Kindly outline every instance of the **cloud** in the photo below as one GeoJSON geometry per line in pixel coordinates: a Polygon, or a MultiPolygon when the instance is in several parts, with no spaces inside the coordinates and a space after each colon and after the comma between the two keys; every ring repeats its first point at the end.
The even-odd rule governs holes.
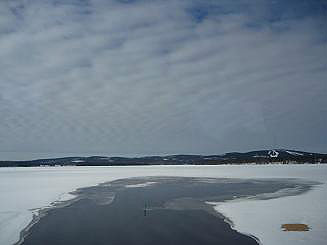
{"type": "Polygon", "coordinates": [[[273,5],[259,0],[260,6],[241,1],[220,1],[119,1],[50,1],[4,1],[0,3],[0,151],[57,153],[58,152],[123,154],[186,153],[217,153],[228,151],[275,147],[287,147],[321,151],[325,149],[327,114],[325,110],[327,86],[326,34],[320,31],[325,22],[317,3],[306,11],[299,7],[292,11],[292,0],[284,4],[278,1],[273,5]]]}

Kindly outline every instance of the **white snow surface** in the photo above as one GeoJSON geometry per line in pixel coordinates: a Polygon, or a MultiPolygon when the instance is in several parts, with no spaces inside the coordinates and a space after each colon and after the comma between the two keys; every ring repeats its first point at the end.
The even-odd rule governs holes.
{"type": "Polygon", "coordinates": [[[135,184],[125,185],[126,188],[140,188],[150,186],[156,183],[157,182],[144,182],[146,183],[135,184]]]}
{"type": "Polygon", "coordinates": [[[304,154],[296,152],[290,151],[285,151],[288,153],[295,156],[303,156],[304,154]]]}
{"type": "Polygon", "coordinates": [[[41,208],[46,207],[57,201],[68,200],[74,196],[68,193],[80,187],[90,186],[116,179],[143,176],[178,176],[201,177],[246,178],[301,178],[325,183],[316,187],[312,190],[302,195],[285,197],[269,200],[256,200],[234,201],[217,204],[216,209],[221,212],[232,220],[235,228],[241,232],[251,234],[259,238],[264,245],[276,244],[299,245],[304,244],[317,245],[324,244],[327,239],[327,204],[327,165],[241,165],[205,166],[142,166],[114,167],[48,167],[14,168],[0,168],[0,193],[1,197],[0,208],[0,245],[7,245],[12,244],[18,241],[20,231],[29,224],[34,213],[41,208]],[[284,223],[304,223],[310,226],[311,230],[307,232],[287,232],[281,231],[280,226],[284,223]]]}
{"type": "Polygon", "coordinates": [[[279,152],[275,150],[270,150],[268,153],[269,156],[275,158],[277,158],[279,154],[279,152]]]}

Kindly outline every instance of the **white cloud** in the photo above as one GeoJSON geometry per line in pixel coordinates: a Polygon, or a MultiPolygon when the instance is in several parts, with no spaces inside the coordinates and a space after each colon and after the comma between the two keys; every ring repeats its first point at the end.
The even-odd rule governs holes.
{"type": "MultiPolygon", "coordinates": [[[[321,150],[326,148],[324,125],[327,121],[326,112],[326,40],[319,28],[320,20],[312,16],[307,16],[301,19],[283,19],[272,22],[261,20],[262,16],[240,11],[224,14],[213,12],[201,21],[196,21],[187,10],[197,4],[196,1],[163,1],[123,3],[115,1],[92,1],[88,4],[72,4],[48,1],[15,1],[24,3],[15,11],[5,2],[1,2],[0,25],[0,151],[47,152],[163,153],[167,152],[206,153],[216,153],[234,150],[245,150],[275,146],[321,150]],[[259,22],[259,26],[251,25],[259,22]]],[[[270,13],[267,9],[259,13],[270,13]]]]}

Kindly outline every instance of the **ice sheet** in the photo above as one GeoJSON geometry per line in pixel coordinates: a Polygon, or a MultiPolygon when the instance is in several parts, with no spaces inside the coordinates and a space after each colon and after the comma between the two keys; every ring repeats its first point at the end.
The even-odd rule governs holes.
{"type": "MultiPolygon", "coordinates": [[[[0,194],[1,198],[0,207],[0,245],[12,244],[18,241],[20,231],[31,221],[33,213],[39,208],[45,207],[58,200],[66,200],[72,197],[69,192],[81,187],[91,186],[100,183],[122,178],[145,176],[177,176],[200,177],[249,178],[302,178],[306,179],[326,182],[327,174],[327,165],[291,165],[287,166],[279,165],[253,165],[237,166],[233,165],[217,166],[189,166],[147,166],[109,167],[50,167],[28,168],[0,168],[0,194]]],[[[310,195],[307,200],[305,195],[299,196],[300,199],[292,199],[297,197],[286,197],[279,200],[286,200],[284,206],[298,205],[299,200],[304,203],[313,203],[316,207],[312,209],[303,208],[301,216],[290,211],[289,217],[297,218],[301,217],[306,220],[310,221],[309,225],[322,228],[326,227],[326,217],[320,213],[322,210],[326,212],[326,199],[322,199],[321,195],[325,195],[326,188],[320,187],[306,195],[310,195]],[[308,210],[317,210],[317,212],[310,211],[308,210]]],[[[234,207],[229,212],[227,207],[223,211],[234,220],[236,228],[242,230],[241,215],[243,212],[234,207]]],[[[274,233],[264,233],[265,237],[258,237],[266,242],[270,239],[279,239],[271,235],[274,233]]],[[[258,227],[247,227],[251,234],[255,234],[258,227]]],[[[260,215],[268,218],[263,220],[268,227],[270,222],[269,215],[260,215]]],[[[249,213],[254,212],[250,205],[247,209],[241,209],[249,213]]],[[[316,240],[311,240],[310,245],[319,244],[316,240]]],[[[308,233],[317,232],[316,228],[308,233]]],[[[269,203],[275,201],[270,199],[269,203]]]]}

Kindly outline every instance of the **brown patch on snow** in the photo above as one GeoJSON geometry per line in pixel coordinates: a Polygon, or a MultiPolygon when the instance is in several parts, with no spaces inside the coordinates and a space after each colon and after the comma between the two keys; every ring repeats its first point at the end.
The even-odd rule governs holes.
{"type": "Polygon", "coordinates": [[[282,231],[309,231],[310,229],[310,227],[308,225],[304,224],[284,224],[280,227],[284,230],[282,231]]]}

